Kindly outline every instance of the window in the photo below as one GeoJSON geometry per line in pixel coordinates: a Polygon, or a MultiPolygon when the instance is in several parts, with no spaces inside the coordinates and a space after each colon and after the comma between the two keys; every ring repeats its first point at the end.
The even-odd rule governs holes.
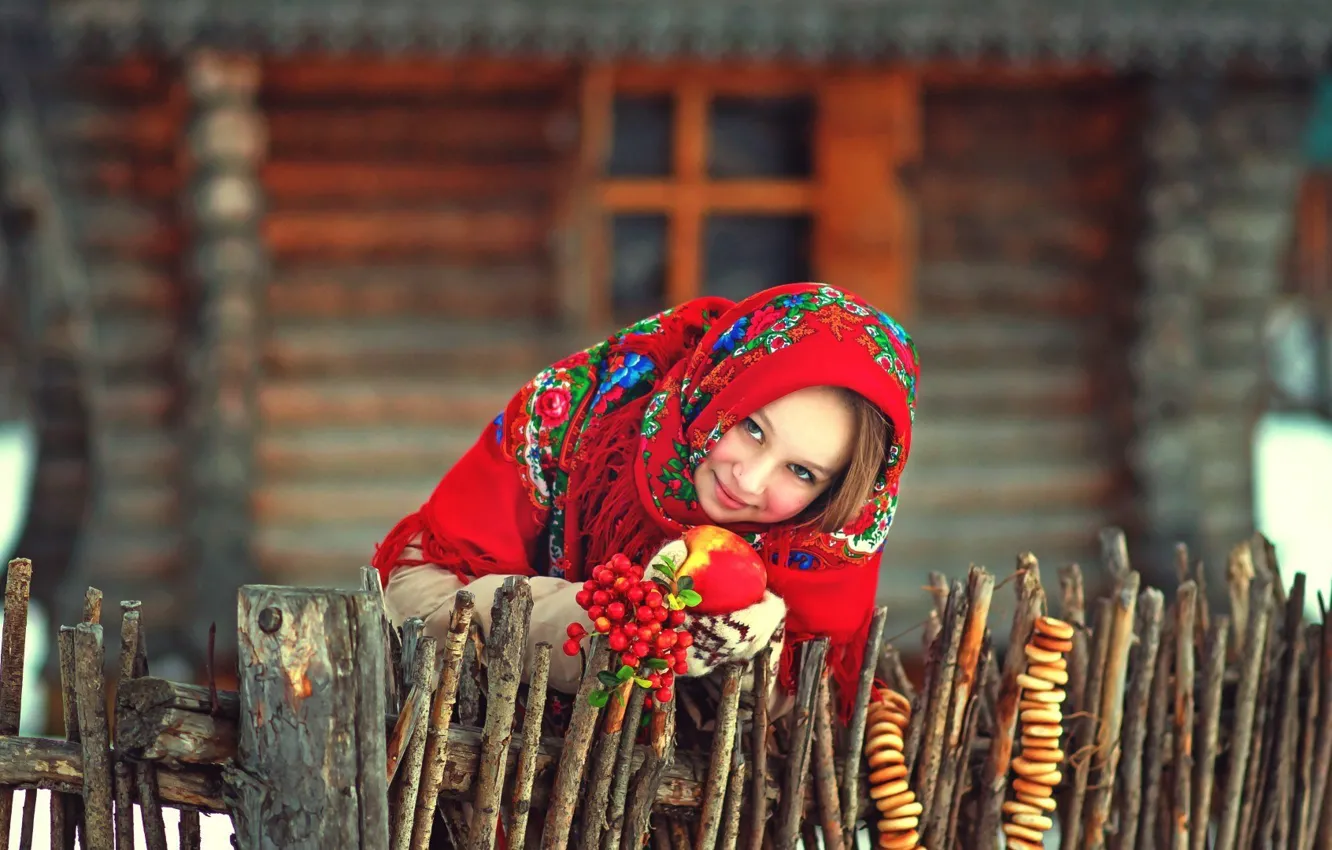
{"type": "Polygon", "coordinates": [[[611,312],[617,320],[627,320],[704,293],[739,298],[777,282],[810,277],[808,216],[813,212],[811,96],[798,94],[775,98],[715,94],[702,83],[686,82],[663,94],[617,93],[613,102],[608,163],[599,187],[600,202],[610,216],[611,312]]]}
{"type": "Polygon", "coordinates": [[[700,295],[715,294],[736,299],[778,283],[822,279],[855,291],[890,313],[903,313],[913,255],[911,217],[896,178],[896,167],[914,153],[918,102],[914,81],[889,71],[850,76],[790,68],[660,67],[589,68],[581,94],[580,209],[571,212],[584,254],[566,262],[563,302],[577,320],[600,326],[632,319],[700,295]]]}

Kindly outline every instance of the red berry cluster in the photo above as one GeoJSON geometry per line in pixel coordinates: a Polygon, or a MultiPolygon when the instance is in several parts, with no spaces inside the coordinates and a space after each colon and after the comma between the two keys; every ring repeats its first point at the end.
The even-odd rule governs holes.
{"type": "MultiPolygon", "coordinates": [[[[576,596],[578,604],[586,610],[595,632],[605,636],[609,649],[620,654],[623,664],[634,671],[634,678],[641,686],[650,687],[657,701],[665,702],[671,700],[674,675],[687,673],[687,652],[693,641],[692,635],[683,628],[687,595],[698,596],[690,590],[679,588],[673,577],[644,580],[644,568],[621,554],[616,554],[606,563],[596,568],[576,596]]],[[[570,657],[579,654],[581,641],[589,632],[581,622],[569,623],[563,650],[570,657]]]]}

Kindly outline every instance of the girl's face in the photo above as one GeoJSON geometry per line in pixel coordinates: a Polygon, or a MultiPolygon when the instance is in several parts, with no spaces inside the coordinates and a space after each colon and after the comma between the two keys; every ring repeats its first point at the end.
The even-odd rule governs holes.
{"type": "Polygon", "coordinates": [[[700,505],[711,520],[720,525],[748,523],[777,524],[799,515],[834,482],[849,463],[854,427],[852,411],[838,392],[830,387],[811,387],[791,393],[761,408],[729,429],[696,468],[694,479],[700,505]]]}

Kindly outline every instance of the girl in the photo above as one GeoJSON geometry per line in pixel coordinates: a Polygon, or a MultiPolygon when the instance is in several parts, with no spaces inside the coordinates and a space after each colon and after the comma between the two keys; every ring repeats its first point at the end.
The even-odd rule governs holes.
{"type": "Polygon", "coordinates": [[[576,691],[582,663],[559,652],[568,623],[587,619],[574,597],[591,570],[619,551],[641,564],[691,525],[718,524],[745,536],[769,566],[769,595],[751,608],[717,617],[690,616],[690,675],[703,674],[725,660],[750,658],[771,641],[781,641],[778,683],[788,696],[794,689],[793,650],[799,643],[820,636],[830,638],[829,665],[847,697],[854,692],[875,599],[882,544],[897,504],[898,484],[909,453],[918,365],[913,342],[897,322],[853,295],[822,284],[791,284],[762,291],[738,303],[715,297],[702,297],[638,322],[599,344],[556,363],[523,387],[439,484],[426,504],[391,530],[374,555],[393,621],[422,616],[428,634],[444,637],[456,591],[466,585],[476,598],[475,621],[487,635],[492,597],[507,575],[529,575],[535,603],[528,645],[547,640],[554,648],[549,682],[560,691],[576,691]]]}

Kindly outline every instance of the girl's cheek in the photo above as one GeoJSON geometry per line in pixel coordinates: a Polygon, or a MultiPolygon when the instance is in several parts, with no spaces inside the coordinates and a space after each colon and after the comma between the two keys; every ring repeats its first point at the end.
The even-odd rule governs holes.
{"type": "Polygon", "coordinates": [[[783,486],[780,490],[770,490],[767,495],[768,500],[765,520],[769,522],[781,522],[800,514],[813,500],[812,496],[807,498],[804,492],[783,486]]]}

